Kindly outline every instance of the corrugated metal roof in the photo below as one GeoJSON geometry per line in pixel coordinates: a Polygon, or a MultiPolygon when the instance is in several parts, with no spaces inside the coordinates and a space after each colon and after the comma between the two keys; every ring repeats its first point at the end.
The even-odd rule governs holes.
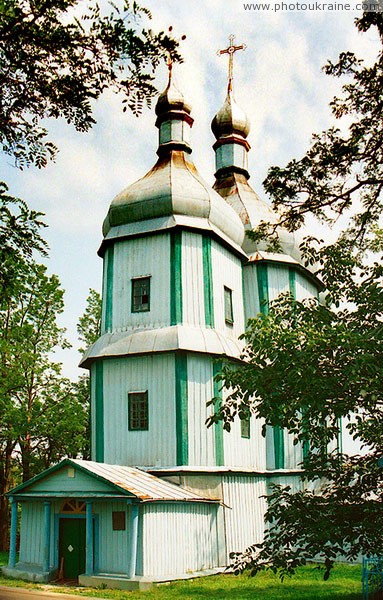
{"type": "Polygon", "coordinates": [[[78,465],[90,473],[95,475],[132,494],[142,501],[178,501],[201,502],[215,502],[214,500],[199,496],[183,488],[170,483],[141,470],[136,468],[126,466],[112,465],[76,459],[68,459],[73,463],[78,465]]]}

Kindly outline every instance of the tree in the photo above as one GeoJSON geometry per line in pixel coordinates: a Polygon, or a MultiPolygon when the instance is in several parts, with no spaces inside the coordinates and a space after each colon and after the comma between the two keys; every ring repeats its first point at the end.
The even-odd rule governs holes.
{"type": "Polygon", "coordinates": [[[104,90],[109,89],[121,94],[125,111],[128,106],[137,116],[141,111],[145,100],[148,104],[156,92],[153,73],[160,60],[169,52],[178,61],[177,42],[162,32],[156,33],[149,29],[139,30],[138,23],[143,14],[150,18],[151,12],[125,0],[122,9],[111,3],[111,13],[104,15],[96,2],[91,2],[82,16],[78,11],[84,9],[78,0],[25,0],[5,0],[0,6],[0,141],[4,152],[13,156],[19,168],[32,163],[40,167],[46,166],[48,158],[53,158],[57,149],[47,138],[47,131],[41,123],[45,117],[64,118],[79,131],[87,131],[95,122],[92,113],[92,102],[98,98],[104,90]]]}
{"type": "MultiPolygon", "coordinates": [[[[263,542],[233,556],[233,567],[236,573],[248,567],[255,575],[260,569],[271,568],[283,575],[293,573],[297,566],[319,557],[323,559],[327,579],[336,558],[354,559],[360,554],[383,554],[383,482],[381,465],[383,430],[383,389],[381,373],[383,342],[383,296],[381,251],[383,239],[379,221],[382,213],[383,161],[383,56],[381,51],[373,67],[367,67],[350,52],[340,54],[338,63],[326,65],[325,70],[329,75],[348,77],[342,98],[335,98],[331,104],[334,116],[352,118],[350,125],[342,131],[335,127],[314,137],[312,146],[301,160],[293,160],[284,168],[272,167],[264,184],[280,214],[279,224],[293,231],[301,226],[307,213],[329,223],[351,208],[350,225],[340,235],[336,243],[328,246],[309,237],[301,246],[303,259],[312,266],[316,263],[326,289],[326,302],[322,305],[314,301],[296,302],[287,294],[272,303],[268,313],[250,321],[244,337],[246,343],[245,362],[240,368],[227,363],[219,378],[232,392],[226,403],[218,409],[211,422],[222,419],[227,430],[235,416],[244,417],[249,411],[269,424],[285,427],[306,448],[303,479],[305,483],[303,491],[293,493],[289,487],[274,486],[266,512],[267,531],[263,542]],[[363,455],[348,456],[333,447],[339,435],[341,418],[353,437],[359,440],[365,451],[363,455]]],[[[383,14],[366,12],[356,23],[360,32],[375,27],[383,43],[383,14]]],[[[257,238],[276,234],[276,226],[264,223],[253,235],[257,238]]]]}
{"type": "Polygon", "coordinates": [[[64,310],[63,293],[56,275],[48,276],[45,267],[32,261],[22,262],[19,257],[13,268],[12,294],[10,287],[0,300],[0,353],[1,361],[0,384],[0,486],[2,494],[0,508],[1,535],[0,542],[2,548],[6,547],[7,539],[8,505],[4,494],[10,489],[12,473],[17,465],[23,481],[27,481],[41,470],[67,455],[77,455],[86,445],[85,439],[88,421],[87,408],[76,397],[72,383],[61,376],[61,365],[52,361],[51,354],[58,347],[64,348],[69,346],[63,336],[64,330],[57,325],[57,316],[64,310]]]}

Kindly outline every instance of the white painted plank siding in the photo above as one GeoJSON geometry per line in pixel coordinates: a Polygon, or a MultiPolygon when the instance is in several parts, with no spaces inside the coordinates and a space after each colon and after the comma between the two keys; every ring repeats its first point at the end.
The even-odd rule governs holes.
{"type": "Polygon", "coordinates": [[[312,297],[317,298],[318,292],[316,287],[310,280],[305,277],[300,273],[296,273],[296,298],[299,302],[305,298],[309,298],[312,297]]]}
{"type": "Polygon", "coordinates": [[[20,544],[19,562],[22,563],[42,566],[43,560],[44,526],[43,528],[44,518],[43,513],[44,507],[43,502],[28,502],[22,504],[22,510],[20,544]]]}
{"type": "Polygon", "coordinates": [[[116,359],[111,359],[104,362],[104,437],[106,441],[104,455],[104,462],[111,464],[123,464],[131,466],[150,465],[155,466],[175,464],[176,460],[175,392],[175,381],[174,354],[160,354],[116,359]],[[128,392],[148,390],[149,416],[149,431],[128,431],[128,392]]]}
{"type": "Polygon", "coordinates": [[[210,357],[188,354],[188,414],[189,436],[189,465],[215,465],[215,432],[214,427],[207,427],[205,423],[208,416],[212,414],[215,408],[211,406],[207,407],[207,402],[211,400],[214,396],[213,383],[213,362],[210,357]]]}
{"type": "Polygon", "coordinates": [[[183,574],[215,567],[219,565],[219,556],[217,518],[218,505],[206,504],[167,504],[150,504],[143,506],[142,545],[144,550],[140,560],[143,575],[148,577],[153,576],[183,574]]]}
{"type": "Polygon", "coordinates": [[[271,302],[276,299],[281,293],[285,293],[290,291],[289,282],[289,270],[288,266],[284,266],[278,265],[268,264],[267,270],[268,272],[269,299],[270,303],[271,302]]]}
{"type": "Polygon", "coordinates": [[[245,321],[245,325],[249,319],[257,316],[260,312],[259,296],[257,274],[257,265],[253,263],[243,267],[243,285],[244,301],[245,321]]]}
{"type": "MultiPolygon", "coordinates": [[[[261,434],[262,428],[263,420],[251,417],[250,422],[250,438],[245,438],[241,437],[241,422],[238,416],[231,425],[231,432],[223,431],[224,451],[224,465],[229,466],[250,467],[256,469],[266,469],[266,455],[265,440],[261,434]]],[[[223,400],[230,394],[230,390],[223,390],[223,400]]]]}
{"type": "Polygon", "coordinates": [[[135,329],[150,329],[170,325],[170,234],[163,234],[128,240],[120,241],[115,243],[114,248],[113,308],[113,331],[117,332],[135,329]],[[142,276],[150,276],[150,311],[144,312],[132,313],[131,308],[132,285],[131,279],[142,276]]]}
{"type": "Polygon", "coordinates": [[[202,237],[200,234],[183,231],[182,234],[182,285],[183,307],[183,323],[186,324],[205,326],[204,303],[204,286],[203,271],[202,248],[202,237]]]}
{"type": "Polygon", "coordinates": [[[215,329],[222,332],[227,336],[236,339],[244,332],[244,315],[243,302],[242,279],[242,268],[241,261],[229,251],[213,240],[211,248],[212,260],[212,268],[214,292],[214,309],[215,329]],[[229,325],[225,323],[224,299],[224,288],[225,286],[232,290],[233,313],[234,321],[233,325],[229,325]]]}
{"type": "Polygon", "coordinates": [[[242,551],[250,545],[254,543],[258,543],[262,541],[264,532],[264,515],[266,508],[266,501],[263,497],[266,493],[266,483],[264,478],[254,477],[255,476],[227,475],[223,477],[223,503],[231,508],[225,508],[226,533],[227,553],[227,560],[229,560],[229,552],[242,551]]]}
{"type": "Polygon", "coordinates": [[[94,504],[94,512],[99,515],[99,537],[98,564],[99,572],[103,573],[118,574],[126,574],[128,570],[130,561],[130,507],[128,507],[126,502],[98,502],[94,504]],[[113,531],[112,520],[112,511],[123,511],[126,515],[126,530],[113,531]]]}

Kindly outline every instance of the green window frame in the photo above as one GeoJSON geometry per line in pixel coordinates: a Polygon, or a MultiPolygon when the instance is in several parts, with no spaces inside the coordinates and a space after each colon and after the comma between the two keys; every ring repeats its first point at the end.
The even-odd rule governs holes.
{"type": "Polygon", "coordinates": [[[132,278],[131,283],[132,294],[131,297],[131,313],[146,312],[150,311],[150,284],[151,276],[144,276],[142,277],[138,277],[132,278]]]}
{"type": "Polygon", "coordinates": [[[224,302],[225,322],[226,324],[233,325],[234,321],[233,312],[232,291],[231,289],[226,286],[224,286],[224,302]]]}
{"type": "Polygon", "coordinates": [[[129,431],[145,431],[149,429],[149,418],[148,395],[148,391],[142,391],[138,392],[128,392],[128,427],[129,431]]]}
{"type": "Polygon", "coordinates": [[[241,437],[246,439],[250,439],[251,432],[250,421],[250,417],[248,417],[244,419],[241,419],[241,437]]]}

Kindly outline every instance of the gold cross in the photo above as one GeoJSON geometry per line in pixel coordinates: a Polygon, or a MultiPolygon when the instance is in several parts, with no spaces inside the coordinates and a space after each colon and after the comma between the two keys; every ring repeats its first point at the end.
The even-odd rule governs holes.
{"type": "Polygon", "coordinates": [[[229,56],[229,63],[228,86],[228,91],[232,91],[233,69],[233,63],[234,53],[239,50],[244,50],[247,48],[246,44],[236,45],[234,44],[235,36],[230,34],[229,39],[230,45],[225,49],[217,51],[217,55],[228,54],[229,56]]]}

